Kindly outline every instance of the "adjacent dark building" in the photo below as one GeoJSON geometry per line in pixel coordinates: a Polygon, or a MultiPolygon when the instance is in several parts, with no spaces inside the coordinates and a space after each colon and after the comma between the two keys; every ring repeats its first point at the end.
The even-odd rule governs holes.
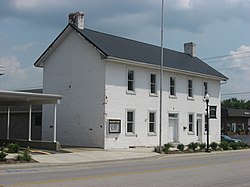
{"type": "Polygon", "coordinates": [[[242,109],[230,109],[222,108],[221,115],[222,122],[221,123],[222,127],[221,129],[223,134],[232,135],[237,135],[235,134],[242,135],[249,134],[250,128],[250,110],[242,109]]]}

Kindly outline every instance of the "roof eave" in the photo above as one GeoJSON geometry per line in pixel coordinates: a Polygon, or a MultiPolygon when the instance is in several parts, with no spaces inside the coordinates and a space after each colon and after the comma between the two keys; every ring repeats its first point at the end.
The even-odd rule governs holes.
{"type": "MultiPolygon", "coordinates": [[[[166,71],[169,71],[175,73],[180,73],[192,76],[197,76],[199,77],[212,79],[222,81],[226,81],[229,79],[226,77],[221,77],[205,74],[194,72],[178,69],[167,67],[165,65],[163,69],[166,71]]],[[[109,56],[108,55],[107,60],[113,62],[117,62],[126,64],[131,65],[136,65],[138,66],[150,68],[159,70],[160,69],[160,65],[151,64],[142,62],[136,61],[125,59],[109,56]]]]}

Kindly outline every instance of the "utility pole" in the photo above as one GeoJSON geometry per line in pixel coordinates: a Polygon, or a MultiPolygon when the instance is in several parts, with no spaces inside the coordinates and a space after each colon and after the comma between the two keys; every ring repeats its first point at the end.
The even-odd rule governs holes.
{"type": "Polygon", "coordinates": [[[161,51],[160,68],[160,111],[159,128],[159,152],[161,151],[162,141],[162,116],[163,110],[162,112],[163,105],[162,96],[163,76],[163,33],[164,35],[163,29],[164,25],[163,27],[164,19],[164,0],[162,0],[162,4],[161,19],[161,51]]]}

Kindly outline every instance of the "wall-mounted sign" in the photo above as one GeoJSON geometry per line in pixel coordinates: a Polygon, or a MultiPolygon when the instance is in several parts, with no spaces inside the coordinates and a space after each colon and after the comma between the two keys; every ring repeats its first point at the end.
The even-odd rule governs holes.
{"type": "Polygon", "coordinates": [[[218,117],[216,117],[217,110],[217,106],[209,106],[209,117],[210,119],[214,119],[218,117]]]}
{"type": "Polygon", "coordinates": [[[109,126],[109,133],[121,133],[121,120],[117,119],[110,119],[108,120],[109,126]]]}

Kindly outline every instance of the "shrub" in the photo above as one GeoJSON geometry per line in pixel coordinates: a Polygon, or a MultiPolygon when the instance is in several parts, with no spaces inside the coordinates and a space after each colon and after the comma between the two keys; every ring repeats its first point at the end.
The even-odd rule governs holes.
{"type": "Polygon", "coordinates": [[[206,146],[206,143],[201,143],[199,144],[200,150],[205,150],[206,146]]]}
{"type": "Polygon", "coordinates": [[[219,147],[223,149],[224,150],[228,150],[229,149],[229,145],[228,142],[224,141],[222,141],[219,145],[219,147]]]}
{"type": "Polygon", "coordinates": [[[165,144],[164,145],[162,151],[166,153],[170,150],[169,149],[173,147],[173,145],[169,143],[165,144]]]}
{"type": "Polygon", "coordinates": [[[21,161],[25,161],[30,162],[31,160],[30,150],[29,149],[25,149],[23,153],[17,155],[16,160],[21,161]]]}
{"type": "Polygon", "coordinates": [[[8,153],[18,153],[19,149],[19,146],[20,145],[11,143],[7,145],[8,151],[8,153]]]}
{"type": "Polygon", "coordinates": [[[1,149],[0,156],[0,161],[3,161],[7,158],[5,157],[9,154],[6,153],[2,150],[1,149]]]}
{"type": "Polygon", "coordinates": [[[188,145],[188,149],[191,150],[195,151],[197,149],[198,145],[198,143],[192,142],[189,144],[188,145]]]}
{"type": "Polygon", "coordinates": [[[239,148],[240,146],[238,142],[232,142],[228,145],[234,150],[240,149],[239,148]]]}
{"type": "Polygon", "coordinates": [[[244,149],[248,148],[248,144],[243,142],[240,142],[238,143],[240,147],[244,149]]]}
{"type": "Polygon", "coordinates": [[[184,144],[178,144],[177,149],[181,151],[184,151],[184,144]]]}
{"type": "Polygon", "coordinates": [[[218,146],[218,143],[214,142],[213,141],[210,145],[210,147],[214,150],[216,150],[218,146]]]}

